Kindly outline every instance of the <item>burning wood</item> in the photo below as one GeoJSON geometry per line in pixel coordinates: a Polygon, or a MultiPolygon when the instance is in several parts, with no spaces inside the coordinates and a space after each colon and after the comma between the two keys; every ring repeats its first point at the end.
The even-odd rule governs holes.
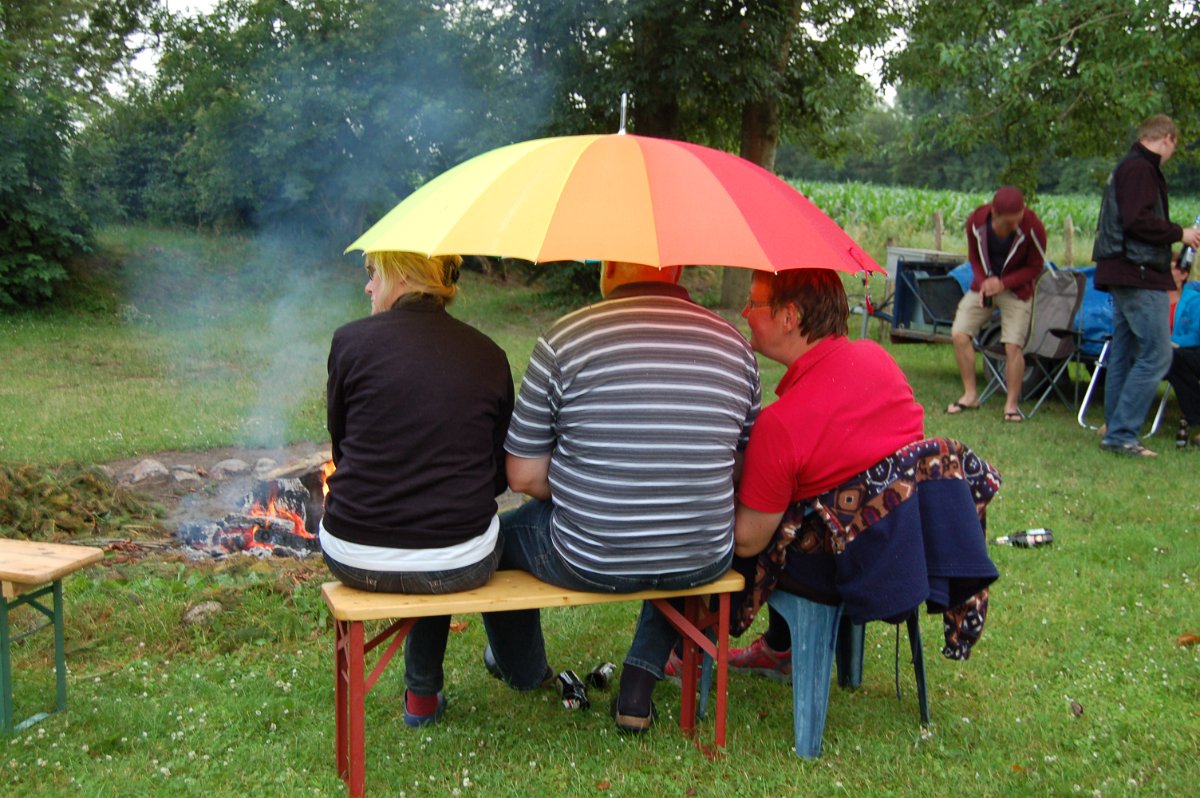
{"type": "Polygon", "coordinates": [[[269,556],[302,557],[320,550],[316,533],[323,511],[326,475],[333,471],[329,453],[324,452],[267,471],[263,479],[255,480],[234,511],[219,520],[185,522],[179,529],[179,537],[189,547],[207,551],[216,557],[238,552],[269,556]]]}

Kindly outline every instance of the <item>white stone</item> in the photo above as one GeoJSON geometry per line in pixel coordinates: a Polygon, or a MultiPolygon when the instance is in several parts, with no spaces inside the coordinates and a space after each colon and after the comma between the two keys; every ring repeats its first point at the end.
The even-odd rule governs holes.
{"type": "Polygon", "coordinates": [[[207,623],[212,616],[224,610],[220,602],[212,601],[207,601],[190,607],[183,613],[182,622],[186,625],[194,625],[207,623]]]}
{"type": "Polygon", "coordinates": [[[176,483],[200,483],[204,481],[194,466],[186,466],[180,465],[173,468],[171,474],[176,483]]]}
{"type": "Polygon", "coordinates": [[[148,458],[143,460],[136,465],[128,472],[127,477],[129,483],[134,484],[151,479],[168,477],[170,474],[169,470],[160,462],[156,460],[148,458]]]}
{"type": "Polygon", "coordinates": [[[225,479],[229,477],[243,475],[248,473],[250,469],[250,465],[241,459],[232,458],[219,461],[214,465],[210,471],[211,476],[217,479],[225,479]]]}

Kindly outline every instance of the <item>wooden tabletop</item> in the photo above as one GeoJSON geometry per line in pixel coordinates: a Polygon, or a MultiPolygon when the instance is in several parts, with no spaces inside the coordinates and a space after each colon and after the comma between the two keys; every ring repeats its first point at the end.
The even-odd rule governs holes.
{"type": "Polygon", "coordinates": [[[542,582],[526,572],[514,570],[498,570],[488,584],[478,589],[448,594],[411,594],[377,593],[355,590],[336,581],[322,584],[323,597],[334,618],[345,621],[357,621],[396,618],[423,617],[466,613],[570,606],[732,592],[742,589],[745,579],[732,569],[713,582],[684,590],[651,590],[634,593],[597,593],[571,590],[542,582]]]}
{"type": "Polygon", "coordinates": [[[86,546],[0,538],[0,580],[3,584],[4,598],[8,599],[25,589],[55,581],[81,568],[101,560],[104,553],[100,548],[86,546]]]}

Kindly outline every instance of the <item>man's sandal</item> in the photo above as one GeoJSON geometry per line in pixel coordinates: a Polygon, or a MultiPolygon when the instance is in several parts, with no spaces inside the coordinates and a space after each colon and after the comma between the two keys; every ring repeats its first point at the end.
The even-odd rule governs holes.
{"type": "Polygon", "coordinates": [[[1006,411],[1003,416],[1003,420],[1006,422],[1018,423],[1023,422],[1024,418],[1022,414],[1018,411],[1006,411]]]}
{"type": "Polygon", "coordinates": [[[979,409],[979,404],[965,404],[956,400],[948,406],[945,412],[949,415],[956,415],[967,410],[974,410],[979,409]]]}
{"type": "Polygon", "coordinates": [[[1101,442],[1100,449],[1125,456],[1149,458],[1158,457],[1157,453],[1143,446],[1137,442],[1122,444],[1108,444],[1101,442]]]}

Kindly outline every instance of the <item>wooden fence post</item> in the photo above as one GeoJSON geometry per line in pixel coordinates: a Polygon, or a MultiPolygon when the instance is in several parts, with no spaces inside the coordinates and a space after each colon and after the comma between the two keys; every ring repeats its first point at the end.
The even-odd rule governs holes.
{"type": "Polygon", "coordinates": [[[934,249],[938,251],[942,251],[942,244],[944,228],[943,215],[941,211],[935,211],[932,217],[933,225],[934,249]]]}
{"type": "Polygon", "coordinates": [[[1067,214],[1064,224],[1064,259],[1066,267],[1073,267],[1075,263],[1073,250],[1074,248],[1074,227],[1072,217],[1067,214]]]}

